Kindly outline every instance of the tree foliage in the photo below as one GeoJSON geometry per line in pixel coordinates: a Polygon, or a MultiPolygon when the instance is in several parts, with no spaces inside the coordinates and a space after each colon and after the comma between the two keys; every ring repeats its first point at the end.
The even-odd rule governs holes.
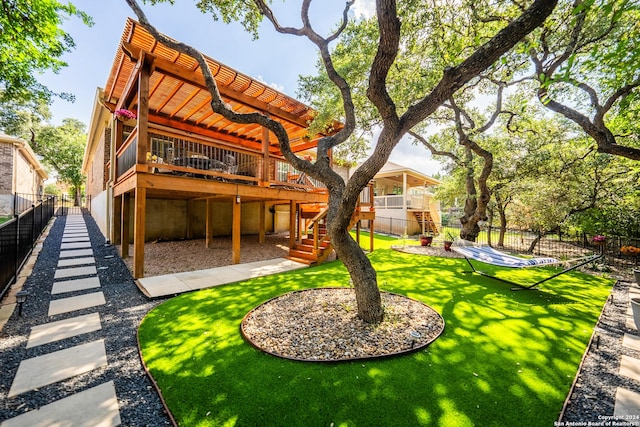
{"type": "Polygon", "coordinates": [[[75,119],[64,119],[62,126],[46,126],[40,129],[35,139],[34,151],[44,157],[44,162],[52,167],[57,171],[59,179],[73,186],[76,197],[76,202],[79,202],[84,178],[81,172],[82,165],[86,140],[86,128],[83,123],[75,119]]]}
{"type": "Polygon", "coordinates": [[[343,262],[353,281],[359,315],[364,321],[376,323],[383,319],[383,310],[375,272],[369,260],[348,232],[348,227],[361,192],[382,167],[401,138],[435,112],[437,108],[457,91],[489,67],[527,35],[544,22],[556,5],[555,1],[539,0],[529,3],[528,7],[503,15],[505,7],[491,3],[484,6],[504,18],[498,21],[476,22],[481,29],[471,44],[457,42],[455,33],[446,40],[447,52],[454,51],[452,56],[437,55],[443,40],[440,33],[433,31],[428,21],[417,18],[423,12],[448,13],[469,7],[469,3],[444,1],[426,9],[421,1],[376,0],[376,18],[367,21],[369,30],[377,34],[370,42],[372,48],[362,75],[367,77],[358,88],[351,84],[334,60],[331,44],[350,34],[349,10],[354,2],[348,2],[342,13],[342,21],[331,34],[324,36],[315,31],[309,12],[311,0],[303,0],[301,8],[301,22],[298,27],[282,26],[267,2],[260,0],[235,4],[236,8],[229,8],[230,0],[212,0],[199,2],[216,9],[223,18],[234,19],[236,13],[251,14],[256,8],[280,33],[305,37],[317,47],[327,78],[340,95],[335,104],[341,105],[344,127],[334,135],[323,138],[318,142],[316,162],[312,162],[296,156],[291,150],[287,134],[280,123],[260,113],[239,114],[227,108],[220,96],[214,79],[202,54],[191,47],[164,37],[149,22],[135,0],[127,0],[143,25],[160,41],[197,59],[212,97],[211,108],[232,122],[260,124],[275,134],[284,157],[296,168],[323,182],[329,190],[328,231],[338,256],[343,262]],[[380,135],[372,154],[354,172],[346,183],[330,166],[330,151],[344,144],[358,127],[356,112],[360,104],[354,95],[358,90],[365,94],[371,113],[380,127],[380,135]],[[415,55],[411,58],[405,55],[406,48],[413,46],[414,36],[430,41],[435,52],[411,50],[415,55]],[[394,70],[412,68],[421,79],[410,87],[405,84],[406,70],[399,74],[394,70]],[[409,24],[413,12],[416,18],[409,24]]]}
{"type": "Polygon", "coordinates": [[[71,17],[79,17],[87,26],[92,24],[91,18],[70,3],[63,4],[55,0],[0,0],[0,102],[4,103],[8,101],[27,102],[40,99],[49,102],[53,96],[60,96],[67,99],[73,99],[70,94],[56,94],[38,82],[36,75],[45,71],[59,72],[66,64],[61,57],[75,47],[74,42],[70,35],[61,29],[62,21],[71,17]]]}
{"type": "Polygon", "coordinates": [[[640,112],[640,50],[638,46],[640,39],[640,7],[637,2],[626,0],[577,0],[569,7],[558,8],[553,17],[527,45],[531,59],[535,67],[536,78],[540,84],[537,95],[544,106],[579,125],[596,143],[599,151],[640,161],[640,142],[638,138],[638,116],[640,112]]]}

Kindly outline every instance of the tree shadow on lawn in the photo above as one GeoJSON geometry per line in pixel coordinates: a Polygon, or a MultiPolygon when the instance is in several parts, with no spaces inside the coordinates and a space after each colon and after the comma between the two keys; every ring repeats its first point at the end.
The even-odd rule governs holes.
{"type": "Polygon", "coordinates": [[[569,389],[599,313],[612,285],[610,281],[576,273],[550,282],[542,291],[512,292],[507,285],[476,275],[460,274],[465,266],[464,260],[403,254],[388,250],[379,250],[370,255],[382,289],[406,295],[426,303],[442,314],[446,323],[444,334],[427,348],[401,357],[345,363],[308,363],[285,360],[262,353],[243,341],[239,331],[240,321],[248,311],[268,299],[289,291],[311,287],[346,286],[350,278],[339,262],[182,295],[167,302],[150,312],[140,328],[139,334],[144,360],[160,387],[170,409],[180,425],[428,425],[507,425],[516,422],[521,425],[550,425],[556,420],[569,389]]]}

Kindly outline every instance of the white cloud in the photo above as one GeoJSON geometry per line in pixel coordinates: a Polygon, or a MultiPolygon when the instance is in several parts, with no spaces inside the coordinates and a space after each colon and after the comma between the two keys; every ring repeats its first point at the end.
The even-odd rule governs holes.
{"type": "Polygon", "coordinates": [[[265,84],[278,91],[281,92],[285,93],[285,86],[274,82],[270,83],[266,82],[262,75],[259,74],[255,79],[260,82],[265,84]]]}
{"type": "Polygon", "coordinates": [[[352,8],[356,18],[363,18],[367,19],[373,17],[376,11],[375,0],[356,0],[352,8]]]}

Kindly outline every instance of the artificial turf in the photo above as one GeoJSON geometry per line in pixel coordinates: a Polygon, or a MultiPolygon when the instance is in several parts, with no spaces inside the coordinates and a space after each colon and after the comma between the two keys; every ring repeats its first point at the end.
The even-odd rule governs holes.
{"type": "MultiPolygon", "coordinates": [[[[376,249],[369,257],[377,270],[380,289],[406,295],[426,303],[442,314],[446,323],[444,334],[427,348],[408,355],[385,359],[337,363],[308,363],[285,360],[257,351],[242,339],[238,328],[244,315],[260,303],[285,292],[312,287],[347,287],[350,279],[340,261],[309,268],[181,295],[162,304],[149,313],[140,326],[139,337],[143,359],[160,388],[171,412],[180,426],[256,425],[283,426],[406,426],[425,425],[452,426],[502,426],[507,425],[548,426],[557,420],[602,307],[608,297],[613,281],[579,273],[570,273],[545,283],[539,290],[513,292],[508,285],[477,275],[465,274],[465,260],[404,254],[388,249],[376,249]]],[[[550,274],[542,268],[512,271],[500,270],[495,272],[511,279],[527,281],[550,274]]],[[[376,240],[376,247],[385,246],[386,241],[376,240]]]]}

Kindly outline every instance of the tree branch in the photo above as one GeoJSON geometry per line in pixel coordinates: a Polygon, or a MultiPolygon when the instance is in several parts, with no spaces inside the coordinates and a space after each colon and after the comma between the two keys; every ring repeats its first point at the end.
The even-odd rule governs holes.
{"type": "Polygon", "coordinates": [[[449,158],[461,167],[464,163],[460,158],[453,153],[448,151],[439,150],[425,139],[424,137],[418,134],[414,131],[409,131],[408,134],[424,145],[433,155],[444,156],[449,158]]]}
{"type": "Polygon", "coordinates": [[[470,80],[492,64],[502,55],[511,49],[517,43],[528,34],[543,23],[556,6],[557,0],[536,0],[525,12],[509,24],[457,66],[445,69],[443,77],[434,89],[420,101],[407,109],[400,120],[400,129],[406,131],[412,128],[431,114],[445,100],[470,80]]]}
{"type": "Polygon", "coordinates": [[[395,104],[387,90],[386,83],[386,79],[390,69],[396,58],[399,46],[400,38],[400,21],[397,16],[395,0],[376,0],[377,10],[377,15],[379,30],[379,45],[370,70],[369,83],[367,90],[367,96],[374,105],[380,114],[385,124],[397,123],[398,119],[395,104]]]}

